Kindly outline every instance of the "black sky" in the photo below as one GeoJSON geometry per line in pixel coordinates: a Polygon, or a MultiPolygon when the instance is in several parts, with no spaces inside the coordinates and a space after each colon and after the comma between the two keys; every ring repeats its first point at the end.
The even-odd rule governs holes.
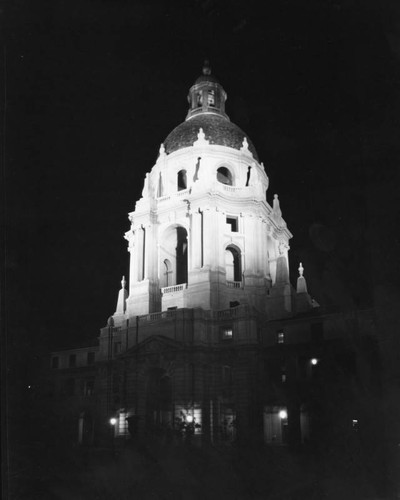
{"type": "Polygon", "coordinates": [[[227,113],[251,138],[270,179],[270,202],[275,192],[279,193],[283,213],[294,236],[291,246],[292,282],[300,259],[304,261],[310,290],[319,302],[334,306],[349,303],[361,306],[371,304],[376,280],[398,280],[398,225],[400,40],[397,3],[311,0],[291,0],[270,2],[201,0],[171,1],[16,1],[4,11],[5,41],[3,55],[6,111],[3,130],[6,207],[6,312],[8,345],[22,362],[44,349],[73,345],[77,341],[96,337],[115,307],[122,274],[128,275],[128,255],[123,234],[129,227],[127,216],[141,193],[145,173],[153,166],[161,142],[185,117],[187,91],[200,73],[204,58],[209,58],[214,72],[228,93],[227,113]]]}

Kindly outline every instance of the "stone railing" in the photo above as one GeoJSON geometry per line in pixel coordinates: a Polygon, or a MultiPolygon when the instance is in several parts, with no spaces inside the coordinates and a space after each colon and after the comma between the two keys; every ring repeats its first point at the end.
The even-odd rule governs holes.
{"type": "Polygon", "coordinates": [[[179,292],[187,288],[187,284],[185,283],[183,284],[175,285],[161,288],[161,293],[164,295],[168,293],[170,293],[179,292]]]}
{"type": "Polygon", "coordinates": [[[174,192],[176,193],[170,193],[172,194],[162,196],[157,198],[157,202],[162,202],[173,199],[175,197],[181,198],[190,194],[190,188],[179,191],[174,192]]]}
{"type": "Polygon", "coordinates": [[[164,195],[166,196],[162,196],[157,198],[157,202],[161,202],[171,199],[171,196],[169,195],[164,195]]]}
{"type": "Polygon", "coordinates": [[[227,319],[234,318],[245,312],[247,310],[247,306],[245,305],[239,305],[239,306],[223,310],[218,311],[214,311],[213,314],[214,318],[219,319],[227,319]]]}
{"type": "Polygon", "coordinates": [[[223,189],[224,190],[228,192],[234,193],[238,193],[238,192],[242,191],[243,188],[241,187],[237,187],[223,184],[219,184],[223,189]]]}
{"type": "Polygon", "coordinates": [[[186,189],[184,190],[179,191],[175,194],[179,197],[182,197],[186,195],[190,194],[190,190],[188,189],[186,189]]]}
{"type": "Polygon", "coordinates": [[[241,281],[226,281],[226,284],[228,288],[236,288],[234,289],[242,288],[242,284],[243,285],[241,281]]]}
{"type": "Polygon", "coordinates": [[[167,318],[175,317],[176,315],[176,310],[170,310],[168,311],[164,311],[160,312],[152,313],[145,315],[140,316],[140,320],[143,321],[155,321],[167,318]]]}

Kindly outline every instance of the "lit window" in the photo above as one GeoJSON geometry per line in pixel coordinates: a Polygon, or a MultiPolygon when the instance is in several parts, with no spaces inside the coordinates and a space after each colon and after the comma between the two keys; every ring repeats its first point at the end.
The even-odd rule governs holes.
{"type": "Polygon", "coordinates": [[[120,412],[118,419],[117,423],[116,421],[117,427],[117,434],[120,436],[124,436],[129,434],[128,428],[128,424],[127,415],[125,412],[120,412]]]}
{"type": "Polygon", "coordinates": [[[233,338],[233,331],[232,327],[226,327],[222,328],[222,339],[225,340],[229,340],[233,338]]]}
{"type": "Polygon", "coordinates": [[[352,427],[354,431],[358,431],[359,427],[358,419],[353,419],[352,422],[352,427]]]}
{"type": "Polygon", "coordinates": [[[52,365],[51,365],[53,369],[57,369],[59,366],[59,357],[53,357],[52,360],[52,365]]]}
{"type": "Polygon", "coordinates": [[[75,354],[71,354],[69,357],[69,367],[75,367],[76,365],[76,356],[75,354]]]}
{"type": "Polygon", "coordinates": [[[283,331],[278,331],[277,334],[277,343],[282,344],[285,342],[285,336],[283,331]]]}
{"type": "Polygon", "coordinates": [[[229,225],[230,225],[230,231],[233,232],[238,232],[238,217],[228,216],[226,218],[226,224],[229,225]]]}
{"type": "Polygon", "coordinates": [[[215,90],[209,90],[208,93],[208,105],[214,107],[215,105],[215,90]]]}

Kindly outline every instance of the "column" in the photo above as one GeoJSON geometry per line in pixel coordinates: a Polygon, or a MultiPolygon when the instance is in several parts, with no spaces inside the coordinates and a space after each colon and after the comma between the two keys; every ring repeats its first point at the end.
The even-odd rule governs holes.
{"type": "Polygon", "coordinates": [[[189,270],[202,268],[203,255],[202,234],[202,214],[197,211],[192,213],[191,220],[190,238],[191,244],[190,243],[191,260],[189,270]]]}

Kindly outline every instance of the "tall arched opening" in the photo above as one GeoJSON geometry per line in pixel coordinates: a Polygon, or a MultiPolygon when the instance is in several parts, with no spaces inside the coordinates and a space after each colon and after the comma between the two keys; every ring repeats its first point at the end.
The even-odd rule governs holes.
{"type": "Polygon", "coordinates": [[[233,245],[229,245],[225,250],[225,257],[226,279],[227,281],[234,282],[232,281],[238,282],[242,281],[241,256],[240,249],[233,245]]]}
{"type": "Polygon", "coordinates": [[[161,249],[160,282],[161,287],[165,287],[180,284],[187,283],[188,262],[187,239],[187,232],[185,228],[181,226],[171,226],[165,230],[162,239],[161,249]]]}

